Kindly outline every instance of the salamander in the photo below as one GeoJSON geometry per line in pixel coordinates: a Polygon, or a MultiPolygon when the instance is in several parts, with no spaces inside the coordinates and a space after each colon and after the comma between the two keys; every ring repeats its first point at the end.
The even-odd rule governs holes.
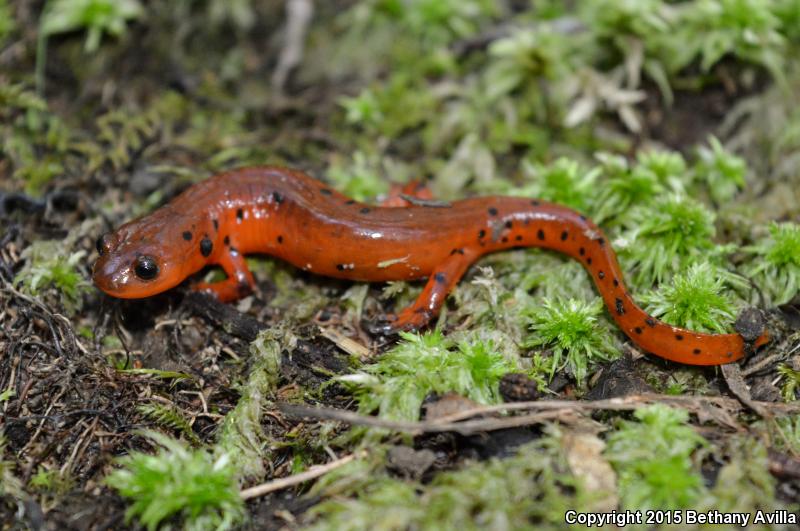
{"type": "Polygon", "coordinates": [[[223,301],[232,301],[249,293],[256,284],[243,255],[257,252],[278,257],[305,271],[334,278],[362,281],[428,280],[414,304],[387,318],[385,332],[420,329],[437,315],[449,293],[473,263],[487,253],[521,247],[535,247],[553,250],[578,260],[589,273],[616,324],[641,350],[669,360],[692,365],[716,365],[735,361],[769,340],[766,330],[753,342],[746,341],[738,334],[706,334],[675,327],[650,316],[637,305],[626,288],[617,258],[602,230],[585,216],[564,206],[534,199],[515,197],[478,197],[447,203],[409,197],[391,206],[376,206],[356,201],[299,171],[276,167],[250,167],[222,173],[193,185],[164,206],[97,239],[98,258],[93,269],[93,282],[107,294],[121,298],[143,298],[168,290],[208,265],[220,265],[228,277],[220,282],[196,284],[193,289],[209,292],[223,301]]]}

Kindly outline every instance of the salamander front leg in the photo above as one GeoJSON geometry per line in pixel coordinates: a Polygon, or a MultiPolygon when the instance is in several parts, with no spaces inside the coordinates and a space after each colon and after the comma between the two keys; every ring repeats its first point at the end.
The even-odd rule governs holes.
{"type": "Polygon", "coordinates": [[[459,249],[453,251],[449,258],[432,272],[423,291],[412,305],[404,309],[397,315],[387,315],[388,324],[380,329],[382,333],[393,333],[404,331],[416,330],[423,327],[434,317],[438,314],[448,295],[458,282],[475,258],[466,254],[468,251],[459,249]]]}
{"type": "Polygon", "coordinates": [[[226,252],[220,258],[218,262],[225,272],[228,278],[222,281],[210,283],[205,282],[194,285],[192,289],[196,291],[201,291],[216,296],[221,302],[230,302],[241,298],[252,292],[255,285],[254,278],[247,265],[243,256],[237,252],[226,252]]]}

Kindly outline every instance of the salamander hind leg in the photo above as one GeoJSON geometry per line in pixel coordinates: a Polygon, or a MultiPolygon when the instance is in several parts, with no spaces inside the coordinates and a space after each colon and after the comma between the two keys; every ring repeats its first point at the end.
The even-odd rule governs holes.
{"type": "Polygon", "coordinates": [[[430,189],[426,186],[424,182],[415,180],[403,185],[397,183],[393,184],[387,197],[379,205],[383,207],[408,207],[413,204],[413,200],[430,201],[434,199],[433,195],[430,189]]]}
{"type": "Polygon", "coordinates": [[[241,298],[249,294],[253,291],[255,284],[253,276],[246,264],[244,257],[237,252],[226,252],[220,258],[218,263],[224,270],[228,278],[222,281],[208,283],[204,282],[194,285],[192,289],[210,294],[216,297],[223,302],[230,302],[241,298]]]}
{"type": "Polygon", "coordinates": [[[386,315],[387,324],[379,329],[381,333],[396,333],[400,331],[408,331],[420,329],[429,323],[431,319],[437,316],[449,293],[456,285],[474,259],[459,249],[433,271],[422,292],[414,303],[396,315],[386,315]]]}

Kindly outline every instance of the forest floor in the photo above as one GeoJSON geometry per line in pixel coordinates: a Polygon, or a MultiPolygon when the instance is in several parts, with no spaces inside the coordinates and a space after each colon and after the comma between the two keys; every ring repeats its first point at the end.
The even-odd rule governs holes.
{"type": "Polygon", "coordinates": [[[800,509],[800,227],[800,3],[793,1],[585,2],[409,1],[329,2],[252,0],[193,2],[0,0],[0,521],[3,529],[116,529],[124,527],[382,529],[562,528],[568,512],[643,511],[643,527],[693,527],[691,511],[769,515],[763,528],[790,528],[800,509]],[[355,199],[378,203],[393,183],[421,179],[443,200],[490,194],[521,195],[567,204],[597,221],[611,237],[634,299],[667,323],[712,333],[733,333],[735,319],[755,307],[772,341],[740,363],[717,367],[689,367],[644,354],[620,332],[579,263],[536,248],[489,255],[469,270],[436,323],[422,333],[388,337],[370,332],[370,324],[415,300],[422,283],[365,284],[322,278],[265,256],[249,260],[258,284],[257,292],[230,306],[190,292],[187,284],[144,300],[114,300],[91,285],[98,236],[167,202],[193,183],[226,169],[259,164],[300,168],[355,199]],[[322,476],[282,487],[272,482],[310,471],[322,476]]]}

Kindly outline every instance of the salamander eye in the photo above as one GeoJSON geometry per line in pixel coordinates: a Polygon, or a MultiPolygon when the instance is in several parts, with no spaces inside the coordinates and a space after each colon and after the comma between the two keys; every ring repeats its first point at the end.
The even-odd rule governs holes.
{"type": "Polygon", "coordinates": [[[111,251],[112,243],[112,236],[107,233],[100,236],[96,241],[96,248],[99,255],[102,256],[107,253],[111,251]]]}
{"type": "Polygon", "coordinates": [[[151,256],[143,255],[137,258],[134,265],[134,271],[137,277],[142,280],[152,280],[158,275],[159,269],[155,259],[151,256]]]}

